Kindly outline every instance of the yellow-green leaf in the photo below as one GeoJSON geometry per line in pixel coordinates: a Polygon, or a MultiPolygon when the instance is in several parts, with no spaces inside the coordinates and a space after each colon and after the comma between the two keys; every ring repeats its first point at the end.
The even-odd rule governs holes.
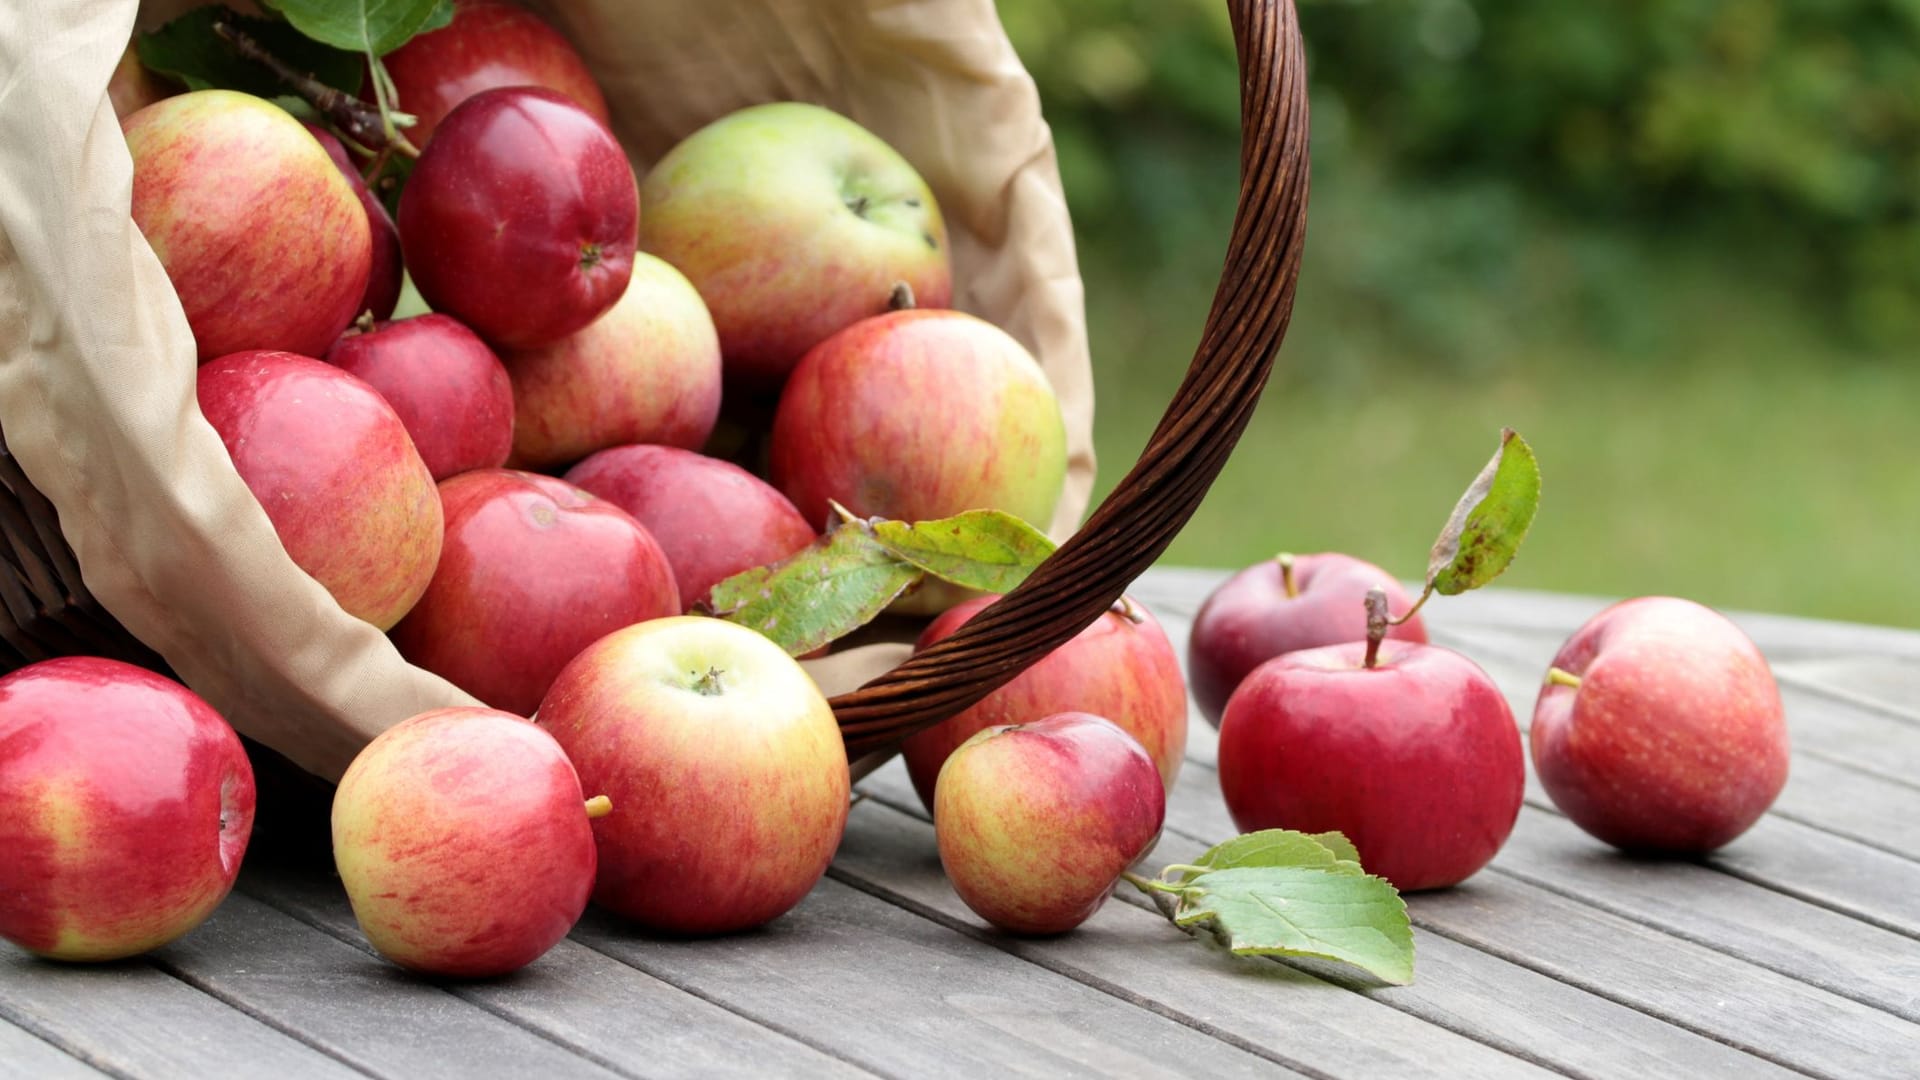
{"type": "Polygon", "coordinates": [[[1457,504],[1431,550],[1426,581],[1426,590],[1451,596],[1486,584],[1509,567],[1537,511],[1540,494],[1540,475],[1536,459],[1528,444],[1513,429],[1502,429],[1500,447],[1457,504]]]}

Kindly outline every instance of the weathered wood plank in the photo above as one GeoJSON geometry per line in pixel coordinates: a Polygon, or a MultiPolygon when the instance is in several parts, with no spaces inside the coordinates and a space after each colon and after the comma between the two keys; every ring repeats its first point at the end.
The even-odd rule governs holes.
{"type": "Polygon", "coordinates": [[[1769,814],[1743,836],[1707,858],[1704,864],[1732,875],[1820,905],[1910,937],[1920,939],[1920,863],[1855,843],[1812,827],[1769,814]]]}
{"type": "Polygon", "coordinates": [[[1920,657],[1901,657],[1891,663],[1886,654],[1854,655],[1849,654],[1783,662],[1775,665],[1776,671],[1782,678],[1840,700],[1881,711],[1920,724],[1920,657]]]}
{"type": "Polygon", "coordinates": [[[715,939],[682,941],[643,938],[602,913],[591,912],[574,937],[668,981],[880,1073],[894,1075],[1155,1075],[1176,1067],[1185,1074],[1215,1076],[1298,1076],[1293,1072],[1181,1023],[1012,957],[972,938],[830,878],[822,882],[796,909],[759,931],[715,939]]]}
{"type": "MultiPolygon", "coordinates": [[[[724,1076],[866,1076],[862,1070],[675,987],[572,940],[564,940],[538,962],[507,980],[442,984],[446,991],[624,1071],[681,1077],[724,1076]]],[[[285,866],[268,875],[247,875],[241,889],[354,946],[369,964],[378,964],[358,929],[339,883],[323,872],[285,866]]]]}
{"type": "Polygon", "coordinates": [[[8,1022],[0,1021],[0,1078],[7,1080],[96,1080],[107,1075],[29,1032],[8,1022]]]}
{"type": "Polygon", "coordinates": [[[191,1080],[230,1075],[242,1063],[256,1075],[331,1080],[365,1075],[345,1064],[151,966],[137,961],[97,966],[60,965],[39,961],[0,943],[0,1018],[18,1025],[106,1072],[155,1080],[191,1080]]]}

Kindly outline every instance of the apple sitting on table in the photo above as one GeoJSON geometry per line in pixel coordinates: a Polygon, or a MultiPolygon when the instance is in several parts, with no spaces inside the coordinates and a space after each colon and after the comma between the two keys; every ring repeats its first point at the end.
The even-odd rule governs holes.
{"type": "Polygon", "coordinates": [[[621,627],[682,611],[669,561],[646,529],[621,509],[558,479],[513,470],[487,469],[458,474],[439,485],[445,512],[445,548],[431,582],[413,611],[393,630],[393,640],[406,660],[445,678],[488,705],[522,716],[531,715],[559,671],[592,642],[621,627]]]}
{"type": "Polygon", "coordinates": [[[564,37],[527,9],[505,0],[454,0],[452,22],[441,28],[416,36],[382,59],[396,91],[396,107],[417,119],[405,134],[417,146],[425,146],[442,119],[459,104],[481,91],[508,86],[540,86],[562,93],[604,124],[610,120],[604,96],[577,52],[564,37]]]}
{"type": "Polygon", "coordinates": [[[248,843],[256,804],[252,769],[236,735],[213,709],[189,690],[152,672],[113,660],[72,657],[39,662],[0,678],[0,864],[0,936],[33,953],[58,960],[101,961],[130,957],[173,941],[201,923],[229,893],[248,843]]]}
{"type": "Polygon", "coordinates": [[[1066,469],[1066,436],[1058,401],[1035,360],[1017,341],[993,325],[961,312],[913,309],[865,319],[817,345],[794,370],[782,394],[774,419],[770,445],[770,476],[810,524],[824,528],[831,518],[830,499],[858,515],[908,521],[933,520],[980,508],[998,509],[1047,529],[1062,491],[1066,469]]]}
{"type": "MultiPolygon", "coordinates": [[[[1225,580],[1208,595],[1194,620],[1188,645],[1188,671],[1195,700],[1205,718],[1217,727],[1229,696],[1244,677],[1262,662],[1287,652],[1364,640],[1367,631],[1364,599],[1370,587],[1384,588],[1393,611],[1409,611],[1413,601],[1392,577],[1375,565],[1341,553],[1296,555],[1284,554],[1245,569],[1225,580]]],[[[1429,639],[1418,615],[1389,629],[1388,638],[1423,643],[1429,639]]]]}
{"type": "Polygon", "coordinates": [[[419,157],[399,200],[398,223],[406,264],[421,296],[431,308],[455,316],[498,348],[532,348],[550,344],[585,327],[612,307],[629,285],[640,215],[635,181],[623,149],[604,124],[560,93],[535,87],[509,87],[477,93],[449,113],[419,157]]]}
{"type": "MultiPolygon", "coordinates": [[[[963,712],[907,738],[901,748],[914,786],[927,808],[934,809],[937,778],[947,758],[970,737],[987,727],[1026,723],[1061,712],[1091,711],[1116,724],[1144,747],[1170,792],[1182,762],[1187,740],[1188,704],[1177,656],[1158,622],[1137,602],[1125,598],[1080,633],[963,712]]],[[[998,598],[989,595],[959,604],[929,624],[915,646],[920,651],[951,635],[998,598]]]]}
{"type": "Polygon", "coordinates": [[[778,917],[800,901],[823,874],[842,837],[849,808],[849,767],[835,717],[810,677],[777,645],[751,629],[717,619],[679,616],[626,627],[592,644],[563,671],[539,708],[538,722],[557,738],[587,789],[610,796],[616,811],[593,824],[600,862],[594,901],[650,929],[675,934],[714,934],[748,929],[778,917]]]}
{"type": "Polygon", "coordinates": [[[392,317],[401,290],[403,273],[402,250],[397,227],[386,208],[368,187],[342,143],[332,133],[312,122],[304,122],[348,182],[366,213],[370,231],[371,247],[370,273],[363,296],[355,310],[355,317],[370,313],[375,321],[392,317]]]}
{"type": "Polygon", "coordinates": [[[698,450],[712,432],[721,402],[721,357],[713,323],[698,293],[673,266],[643,253],[634,257],[631,281],[615,306],[585,328],[543,348],[509,352],[504,357],[512,380],[515,405],[513,458],[516,466],[534,468],[565,466],[603,448],[641,442],[698,450]]]}
{"type": "Polygon", "coordinates": [[[1551,799],[1573,822],[1600,840],[1631,852],[1702,854],[1726,845],[1756,822],[1784,788],[1789,766],[1789,739],[1778,689],[1765,658],[1740,629],[1719,613],[1691,601],[1669,597],[1645,597],[1621,602],[1596,615],[1570,638],[1556,656],[1536,704],[1530,736],[1535,771],[1551,799]]]}
{"type": "Polygon", "coordinates": [[[513,441],[514,401],[510,378],[498,357],[474,334],[452,317],[436,313],[375,325],[371,330],[341,337],[326,354],[326,361],[360,378],[380,392],[400,418],[436,482],[475,469],[501,467],[508,458],[513,441]]]}
{"type": "Polygon", "coordinates": [[[1156,765],[1136,740],[1104,717],[1069,711],[1032,722],[984,729],[959,746],[940,769],[933,807],[937,844],[948,877],[967,906],[993,925],[1018,934],[1056,934],[1074,929],[1099,909],[1124,871],[1152,847],[1164,822],[1165,794],[1156,765]]]}
{"type": "Polygon", "coordinates": [[[812,543],[816,535],[784,495],[737,465],[674,447],[637,445],[611,448],[592,455],[567,472],[564,479],[623,508],[639,520],[658,541],[673,567],[681,600],[689,608],[705,598],[714,584],[745,570],[779,561],[812,543]]]}
{"type": "Polygon", "coordinates": [[[589,819],[609,812],[606,799],[586,800],[573,767],[550,735],[526,719],[490,709],[459,707],[428,711],[392,727],[364,747],[343,776],[333,799],[331,821],[334,860],[360,926],[378,952],[403,967],[430,974],[474,978],[503,975],[533,962],[566,935],[584,911],[595,879],[596,855],[589,819]]]}
{"type": "Polygon", "coordinates": [[[643,183],[642,249],[662,257],[688,276],[714,315],[729,381],[761,389],[776,388],[810,348],[853,323],[889,310],[896,285],[904,282],[923,307],[947,307],[953,293],[946,228],[931,191],[909,163],[882,140],[843,116],[815,105],[787,102],[748,107],[709,124],[678,144],[649,171],[643,183]]]}
{"type": "Polygon", "coordinates": [[[260,98],[225,90],[202,90],[164,99],[129,116],[122,125],[133,164],[131,215],[165,269],[184,310],[201,362],[242,350],[275,349],[320,356],[356,316],[371,269],[371,236],[365,211],[352,188],[312,135],[283,109],[260,98]]]}
{"type": "Polygon", "coordinates": [[[441,553],[442,508],[432,477],[397,413],[372,386],[330,364],[285,352],[251,351],[224,356],[198,369],[197,394],[202,413],[223,440],[236,470],[263,507],[289,557],[328,591],[344,610],[384,630],[399,622],[426,590],[441,553]]]}

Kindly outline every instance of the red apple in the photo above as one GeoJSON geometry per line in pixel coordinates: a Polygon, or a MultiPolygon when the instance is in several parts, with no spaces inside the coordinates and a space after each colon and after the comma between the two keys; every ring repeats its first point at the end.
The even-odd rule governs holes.
{"type": "Polygon", "coordinates": [[[443,28],[419,35],[382,59],[397,92],[397,107],[417,117],[417,123],[406,133],[415,146],[424,146],[444,117],[466,99],[484,90],[512,86],[541,86],[564,94],[603,123],[610,121],[605,99],[581,58],[565,38],[529,10],[504,0],[455,0],[453,21],[443,28]]]}
{"type": "Polygon", "coordinates": [[[1058,401],[1036,362],[1016,340],[987,322],[958,312],[919,309],[892,313],[861,321],[816,346],[796,367],[781,397],[772,428],[770,476],[810,524],[822,527],[830,518],[829,500],[836,500],[856,514],[911,521],[935,519],[974,509],[997,508],[1046,529],[1062,490],[1066,468],[1065,432],[1058,401]]]}
{"type": "Polygon", "coordinates": [[[1784,788],[1789,766],[1789,740],[1779,693],[1765,658],[1739,628],[1717,612],[1688,600],[1647,596],[1613,605],[1582,626],[1559,651],[1536,704],[1530,737],[1536,774],[1556,806],[1591,835],[1626,850],[1668,853],[1706,853],[1727,844],[1757,821],[1784,788]]]}
{"type": "Polygon", "coordinates": [[[327,130],[313,122],[304,122],[350,185],[366,213],[371,236],[371,263],[367,284],[354,316],[369,313],[376,321],[392,317],[400,293],[403,273],[401,244],[397,228],[386,208],[367,186],[360,172],[339,140],[327,130]]]}
{"type": "Polygon", "coordinates": [[[366,381],[383,395],[401,419],[436,482],[473,469],[501,467],[507,460],[513,439],[514,399],[508,375],[499,358],[473,333],[448,315],[431,314],[376,325],[371,331],[341,337],[327,353],[327,361],[366,381]]]}
{"type": "Polygon", "coordinates": [[[130,43],[123,53],[112,74],[108,86],[108,95],[117,117],[123,121],[138,110],[174,94],[176,90],[147,70],[139,61],[136,49],[130,43]]]}
{"type": "Polygon", "coordinates": [[[627,510],[653,534],[672,564],[681,601],[690,607],[705,598],[714,584],[739,572],[783,559],[812,543],[816,534],[780,492],[736,465],[674,447],[638,445],[601,450],[571,469],[564,479],[627,510]]]}
{"type": "Polygon", "coordinates": [[[291,559],[329,591],[344,610],[384,630],[392,626],[422,597],[441,552],[442,510],[431,475],[395,411],[373,387],[328,363],[282,352],[252,351],[227,355],[200,368],[196,387],[200,409],[224,442],[237,472],[260,502],[291,559]]]}
{"type": "MultiPolygon", "coordinates": [[[[915,788],[929,810],[935,806],[935,780],[949,755],[974,734],[988,727],[1031,722],[1061,712],[1088,711],[1107,718],[1141,743],[1157,767],[1169,792],[1182,763],[1187,737],[1187,700],[1177,656],[1158,622],[1136,602],[1126,598],[1082,632],[965,711],[906,739],[901,748],[915,788]]],[[[927,625],[915,648],[923,649],[951,635],[997,598],[988,596],[961,603],[927,625]]]]}
{"type": "Polygon", "coordinates": [[[371,267],[371,239],[365,210],[318,142],[284,110],[259,98],[226,90],[204,90],[168,98],[135,112],[122,125],[133,162],[131,215],[166,271],[182,305],[202,361],[247,349],[276,349],[320,356],[355,316],[371,267]]]}
{"type": "Polygon", "coordinates": [[[643,527],[624,511],[560,480],[512,470],[489,469],[463,473],[439,485],[446,516],[446,546],[431,583],[411,614],[394,629],[393,639],[407,660],[442,676],[489,705],[520,715],[531,715],[559,671],[584,648],[615,629],[682,610],[667,557],[643,527]]]}
{"type": "Polygon", "coordinates": [[[1437,646],[1386,640],[1373,667],[1365,666],[1365,641],[1287,653],[1256,667],[1230,698],[1220,726],[1219,779],[1232,818],[1244,832],[1278,827],[1311,832],[1338,830],[1351,839],[1368,871],[1386,878],[1402,891],[1447,887],[1466,879],[1492,859],[1512,830],[1522,802],[1525,768],[1519,733],[1507,702],[1484,671],[1462,655],[1437,646]]]}
{"type": "MultiPolygon", "coordinates": [[[[1367,635],[1364,597],[1376,584],[1386,592],[1392,613],[1406,612],[1413,601],[1391,576],[1373,564],[1343,554],[1325,553],[1298,556],[1286,555],[1248,567],[1222,582],[1206,599],[1195,618],[1188,644],[1188,672],[1196,702],[1204,716],[1217,727],[1229,696],[1250,671],[1270,658],[1287,652],[1364,640],[1367,635]]],[[[1388,638],[1421,643],[1429,639],[1418,614],[1405,623],[1389,628],[1388,638]]]]}
{"type": "Polygon", "coordinates": [[[704,444],[715,425],[721,398],[721,357],[712,321],[695,289],[668,264],[645,254],[634,257],[632,279],[617,304],[590,325],[546,347],[508,353],[506,359],[516,406],[513,441],[516,465],[545,468],[573,463],[597,450],[629,443],[649,443],[697,449],[704,444]]]}
{"type": "Polygon", "coordinates": [[[478,93],[450,112],[417,161],[399,202],[398,223],[406,262],[418,291],[429,307],[453,315],[498,347],[531,348],[550,344],[585,327],[613,306],[628,286],[640,217],[636,184],[624,152],[604,124],[557,92],[531,87],[511,87],[478,93]]]}
{"type": "Polygon", "coordinates": [[[932,193],[910,164],[884,142],[852,121],[816,105],[788,102],[746,108],[698,130],[662,158],[645,177],[642,246],[685,272],[712,310],[731,381],[775,388],[809,349],[854,322],[887,311],[895,284],[906,282],[922,307],[946,308],[953,292],[946,229],[932,193]]]}
{"type": "Polygon", "coordinates": [[[1066,711],[1033,722],[983,729],[958,747],[940,770],[933,811],[940,858],[953,887],[970,909],[999,928],[1019,934],[1057,934],[1074,929],[1099,909],[1124,871],[1154,845],[1163,823],[1166,797],[1153,761],[1133,737],[1099,715],[1066,711]]]}
{"type": "Polygon", "coordinates": [[[211,707],[186,688],[150,672],[113,660],[73,657],[39,662],[0,678],[0,853],[0,936],[31,952],[58,960],[101,961],[132,956],[175,940],[202,922],[230,891],[249,840],[255,805],[253,773],[237,736],[211,707]]]}
{"type": "Polygon", "coordinates": [[[585,788],[610,796],[616,811],[593,824],[601,862],[594,901],[653,930],[677,934],[715,934],[747,929],[774,919],[800,901],[821,877],[841,839],[849,807],[849,770],[839,729],[822,694],[796,662],[760,633],[723,620],[683,616],[633,625],[593,643],[563,671],[540,706],[537,721],[554,735],[576,767],[585,788]]]}
{"type": "Polygon", "coordinates": [[[554,739],[529,721],[500,711],[467,707],[428,711],[390,728],[362,749],[340,781],[332,803],[332,841],[336,865],[360,927],[380,954],[408,969],[444,976],[489,978],[531,964],[567,934],[584,910],[595,878],[596,854],[588,816],[606,809],[586,803],[577,774],[554,739]]]}

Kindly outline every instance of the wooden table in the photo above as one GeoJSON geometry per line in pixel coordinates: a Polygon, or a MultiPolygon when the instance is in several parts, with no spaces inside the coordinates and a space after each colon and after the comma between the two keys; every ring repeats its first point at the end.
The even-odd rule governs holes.
{"type": "MultiPolygon", "coordinates": [[[[1077,933],[1053,940],[1015,940],[983,929],[942,880],[929,826],[897,762],[866,780],[835,866],[803,905],[760,932],[708,941],[650,941],[591,911],[570,939],[520,975],[482,984],[436,984],[404,975],[370,953],[324,860],[251,860],[235,893],[203,928],[147,959],[99,968],[52,966],[0,945],[0,1076],[516,1077],[717,1074],[941,1076],[1053,1075],[1354,1077],[1563,1075],[1637,1077],[1920,1077],[1920,634],[1766,616],[1740,618],[1776,666],[1794,738],[1793,778],[1769,817],[1705,862],[1630,862],[1585,836],[1531,787],[1515,833],[1492,867],[1451,891],[1411,898],[1418,953],[1415,985],[1384,989],[1319,966],[1233,958],[1184,938],[1133,896],[1120,896],[1077,933]]],[[[1495,589],[1428,607],[1435,638],[1472,655],[1500,681],[1524,725],[1550,654],[1602,601],[1495,589]]],[[[1181,861],[1234,831],[1216,789],[1213,730],[1197,719],[1156,862],[1181,861]]],[[[1188,620],[1218,573],[1170,569],[1153,572],[1135,590],[1183,646],[1188,620]]]]}

